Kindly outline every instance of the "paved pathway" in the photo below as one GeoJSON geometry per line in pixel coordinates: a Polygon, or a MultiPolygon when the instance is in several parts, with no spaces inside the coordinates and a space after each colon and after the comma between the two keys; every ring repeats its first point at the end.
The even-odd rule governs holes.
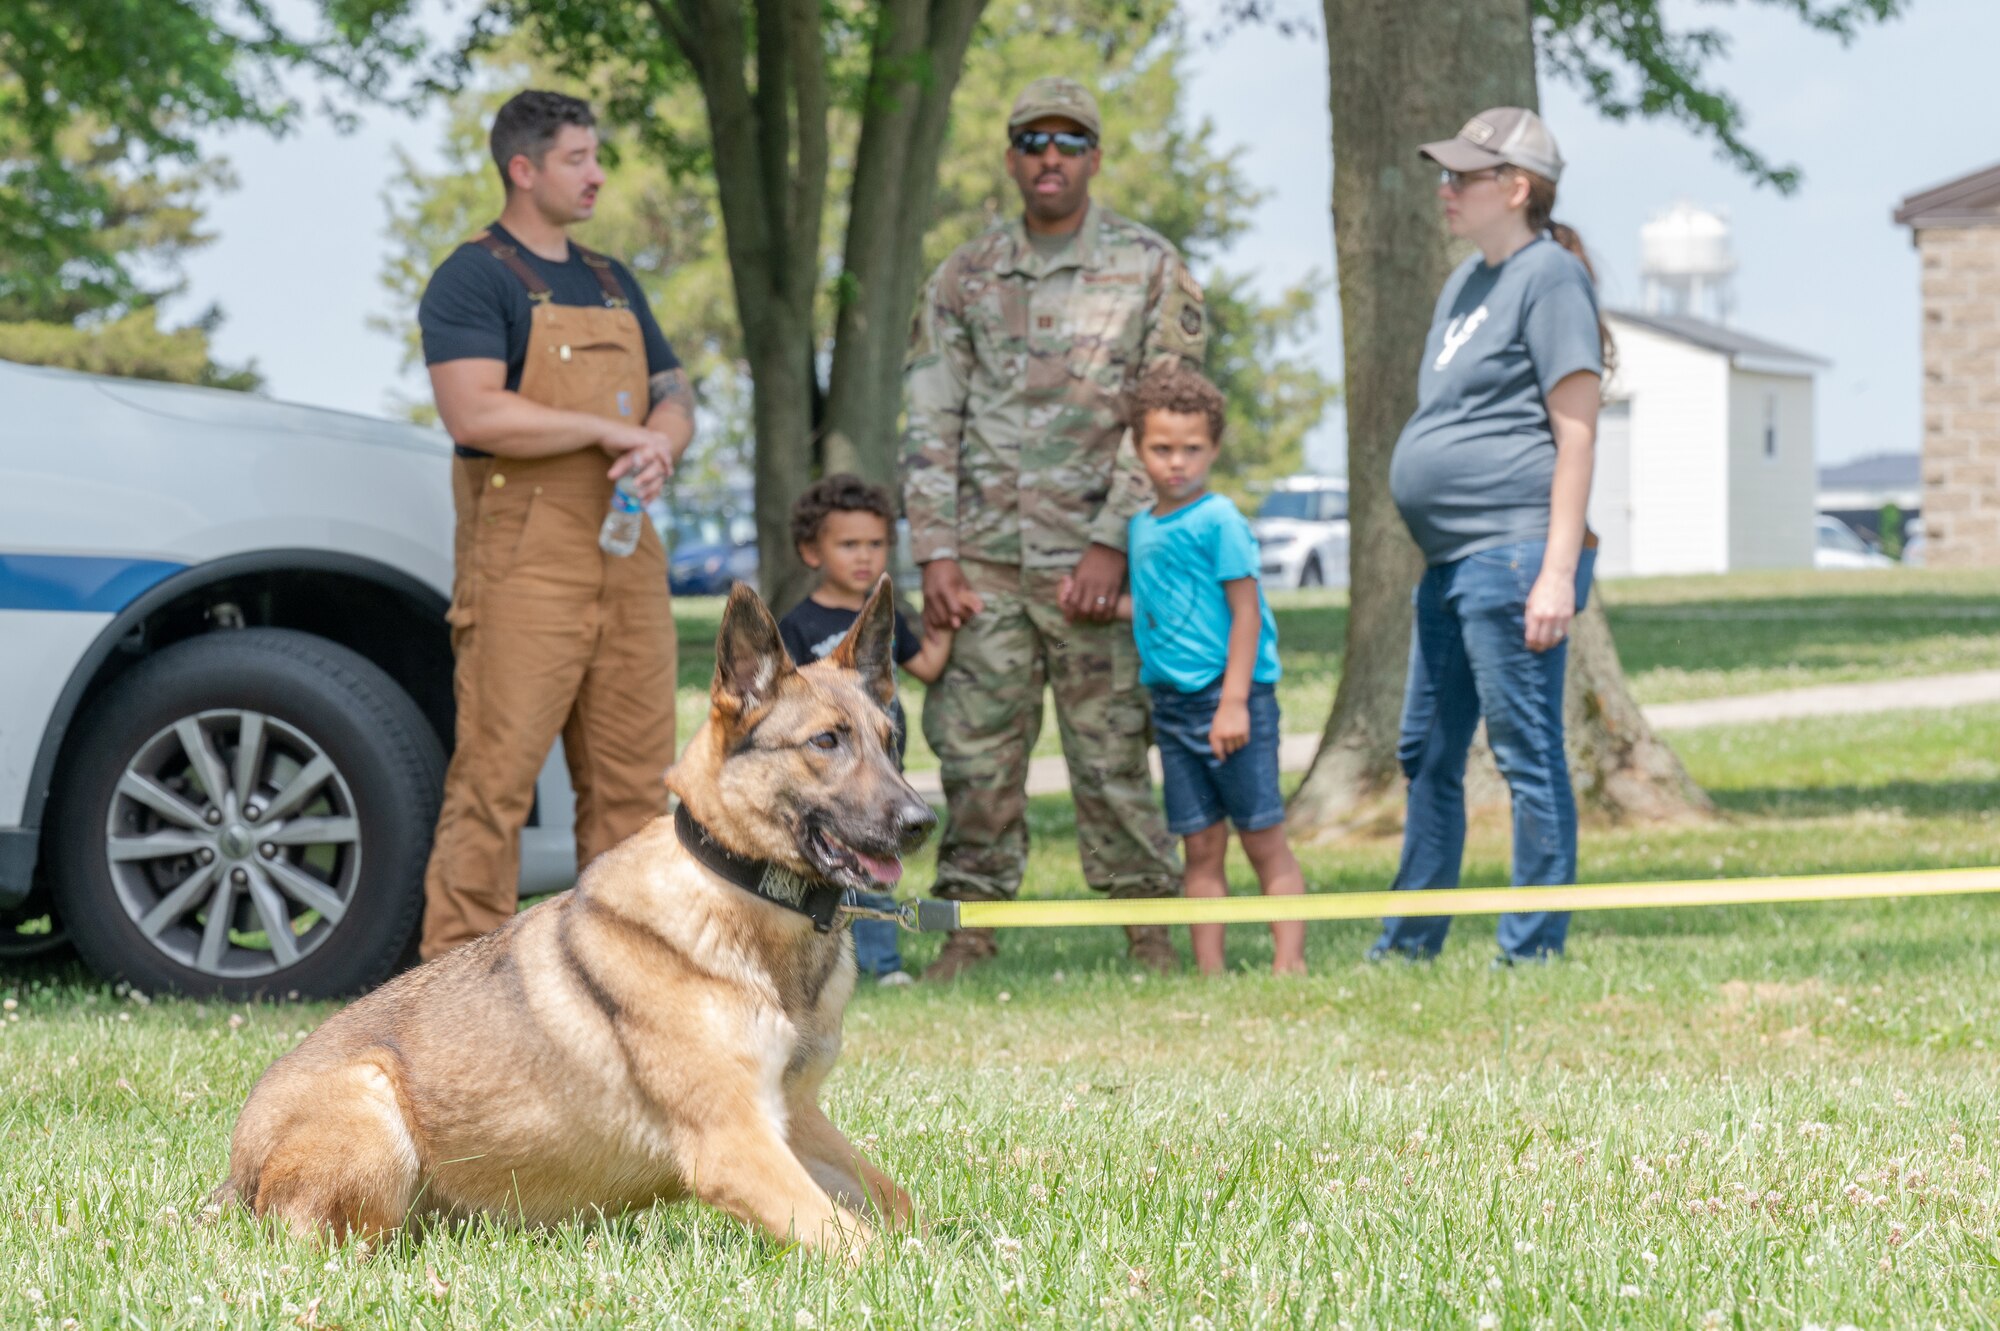
{"type": "MultiPolygon", "coordinates": [[[[1798,718],[1849,715],[1898,710],[1943,709],[2000,701],[2000,669],[1957,674],[1816,686],[1784,691],[1646,706],[1645,715],[1656,730],[1670,731],[1798,718]]],[[[1067,767],[1060,755],[1031,759],[1028,781],[1029,795],[1061,793],[1068,788],[1067,767]]],[[[1281,771],[1305,771],[1317,750],[1318,734],[1285,734],[1280,743],[1281,771]]],[[[910,782],[919,793],[936,803],[943,800],[936,770],[911,773],[910,782]]],[[[1161,777],[1157,751],[1151,757],[1155,781],[1161,777]]]]}
{"type": "Polygon", "coordinates": [[[2000,670],[1816,686],[1778,692],[1653,705],[1643,709],[1655,729],[1672,730],[1810,717],[1862,714],[1896,710],[1943,709],[2000,701],[2000,670]]]}

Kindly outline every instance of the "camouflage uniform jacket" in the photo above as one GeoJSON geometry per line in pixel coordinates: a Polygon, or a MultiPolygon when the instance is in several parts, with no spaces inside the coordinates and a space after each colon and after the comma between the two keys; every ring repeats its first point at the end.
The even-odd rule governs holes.
{"type": "Polygon", "coordinates": [[[906,374],[907,420],[902,450],[905,503],[915,561],[956,558],[1033,568],[1072,567],[1091,542],[1123,550],[1128,520],[1153,494],[1127,435],[1124,396],[1145,368],[1177,356],[1199,367],[1207,333],[1201,291],[1168,241],[1094,202],[1074,242],[1051,260],[1036,254],[1019,219],[990,231],[954,251],[933,277],[919,312],[906,374]]]}

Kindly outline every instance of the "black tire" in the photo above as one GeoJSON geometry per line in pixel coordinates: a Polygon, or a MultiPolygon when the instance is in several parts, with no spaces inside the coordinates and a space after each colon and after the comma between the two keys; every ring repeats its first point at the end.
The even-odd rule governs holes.
{"type": "Polygon", "coordinates": [[[444,755],[438,739],[407,694],[382,669],[345,647],[309,634],[275,628],[215,632],[165,649],[122,675],[80,718],[52,800],[52,879],[58,909],[76,948],[95,971],[147,990],[237,998],[342,996],[376,985],[392,974],[420,926],[422,883],[441,797],[444,755]],[[176,751],[186,779],[156,776],[175,808],[213,816],[173,822],[121,785],[132,772],[154,779],[149,753],[171,768],[176,751]],[[212,838],[233,837],[172,858],[147,846],[145,855],[113,865],[113,849],[151,837],[212,838]],[[229,794],[211,799],[181,727],[191,723],[229,794]],[[272,946],[266,904],[290,915],[289,962],[272,946]],[[164,898],[199,872],[212,882],[177,909],[164,898]],[[307,904],[323,876],[327,899],[345,902],[338,919],[307,904]],[[211,950],[209,911],[216,901],[227,903],[211,950]],[[293,808],[278,809],[292,785],[313,791],[293,808]],[[332,775],[310,780],[303,767],[324,762],[332,775]],[[327,846],[313,840],[307,825],[326,831],[327,846]],[[305,896],[289,886],[310,875],[305,896]],[[224,825],[186,832],[197,821],[224,825]],[[243,887],[219,888],[230,875],[243,887]],[[202,947],[191,957],[190,933],[202,947]]]}
{"type": "Polygon", "coordinates": [[[1310,555],[1301,570],[1299,586],[1303,588],[1324,586],[1325,582],[1323,571],[1318,556],[1310,555]]]}

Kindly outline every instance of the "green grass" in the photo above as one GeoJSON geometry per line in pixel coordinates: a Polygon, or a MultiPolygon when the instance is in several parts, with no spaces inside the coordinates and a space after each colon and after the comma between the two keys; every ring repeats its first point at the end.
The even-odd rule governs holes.
{"type": "Polygon", "coordinates": [[[2000,570],[1940,571],[1894,569],[1877,572],[1750,574],[1705,578],[1627,580],[1610,583],[1605,599],[1619,650],[1641,702],[1676,701],[1824,684],[2000,668],[2000,570]]]}
{"type": "MultiPolygon", "coordinates": [[[[1896,569],[1846,573],[1812,571],[1610,581],[1601,592],[1634,694],[1643,703],[1693,700],[1827,684],[2000,668],[2000,570],[1940,571],[1896,569]]],[[[1271,598],[1285,674],[1278,695],[1288,731],[1317,731],[1329,716],[1343,657],[1347,612],[1342,591],[1277,592],[1271,598]]],[[[686,599],[676,604],[680,635],[680,721],[683,740],[704,717],[721,601],[686,599]]],[[[911,769],[933,769],[937,762],[914,725],[908,759],[911,769]]],[[[1037,755],[1060,752],[1052,715],[1047,707],[1037,755]]],[[[905,678],[903,692],[909,716],[920,717],[924,686],[905,678]]]]}
{"type": "MultiPolygon", "coordinates": [[[[326,1014],[325,1007],[235,1007],[116,995],[61,964],[15,979],[0,1041],[0,1129],[10,1154],[0,1185],[0,1327],[88,1327],[1163,1327],[1606,1327],[1994,1326],[2000,1303],[2000,1092],[1992,1048],[2000,1039],[2000,900],[1966,898],[1580,916],[1567,962],[1544,968],[1489,972],[1491,921],[1464,920],[1439,964],[1364,966],[1365,925],[1313,926],[1308,980],[1270,978],[1267,935],[1232,929],[1229,977],[1134,980],[1111,930],[1026,931],[1006,938],[1000,961],[951,990],[862,990],[849,1010],[847,1051],[828,1088],[829,1109],[919,1198],[932,1229],[915,1247],[894,1239],[854,1272],[781,1251],[714,1213],[688,1206],[528,1233],[484,1225],[436,1232],[372,1257],[299,1245],[263,1232],[239,1212],[203,1224],[200,1201],[221,1172],[230,1122],[259,1071],[326,1014]]],[[[1586,832],[1584,874],[1597,880],[1979,864],[2000,846],[2000,708],[1685,733],[1675,743],[1725,812],[1711,826],[1586,832]]],[[[1060,898],[1081,893],[1067,802],[1034,800],[1030,892],[1060,898]]],[[[1393,842],[1302,850],[1315,889],[1381,887],[1394,863],[1393,842]]],[[[1466,881],[1505,882],[1504,830],[1475,828],[1466,881]]]]}

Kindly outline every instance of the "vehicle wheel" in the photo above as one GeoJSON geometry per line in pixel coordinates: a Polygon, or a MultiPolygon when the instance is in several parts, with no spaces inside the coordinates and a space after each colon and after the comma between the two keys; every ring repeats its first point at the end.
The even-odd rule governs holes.
{"type": "Polygon", "coordinates": [[[1303,588],[1308,587],[1320,587],[1324,585],[1324,575],[1317,554],[1308,557],[1301,571],[1299,586],[1303,588]]]}
{"type": "Polygon", "coordinates": [[[343,995],[377,984],[391,973],[421,921],[423,876],[440,799],[444,761],[440,743],[409,697],[380,669],[351,650],[308,634],[272,628],[218,632],[177,644],[140,663],[106,690],[76,725],[79,741],[58,778],[52,878],[60,913],[79,952],[100,974],[124,978],[142,989],[231,997],[343,995]]]}

